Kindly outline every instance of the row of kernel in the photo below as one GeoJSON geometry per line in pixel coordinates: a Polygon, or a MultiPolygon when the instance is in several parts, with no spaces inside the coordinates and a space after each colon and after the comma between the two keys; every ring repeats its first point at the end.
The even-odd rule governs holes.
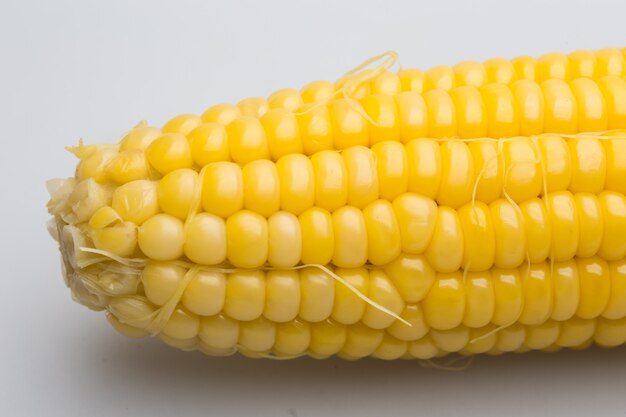
{"type": "MultiPolygon", "coordinates": [[[[357,267],[369,262],[376,265],[385,265],[401,253],[416,254],[424,253],[437,272],[452,272],[462,267],[472,271],[483,271],[492,267],[511,268],[521,265],[525,260],[540,262],[548,258],[558,261],[565,261],[575,256],[588,257],[598,254],[606,260],[616,260],[626,256],[626,245],[622,238],[626,230],[626,196],[612,191],[604,191],[597,195],[589,193],[552,192],[542,199],[532,197],[518,205],[506,199],[498,199],[488,205],[479,201],[467,203],[456,210],[446,206],[439,206],[431,199],[416,194],[404,193],[391,202],[376,199],[362,209],[352,206],[343,206],[332,213],[320,207],[309,208],[298,216],[286,211],[278,211],[266,218],[251,210],[239,210],[225,219],[211,213],[198,213],[184,224],[190,206],[182,199],[170,198],[160,204],[168,212],[159,214],[158,186],[150,181],[125,184],[123,193],[118,189],[113,195],[112,204],[97,211],[90,220],[90,233],[96,247],[125,257],[134,253],[137,242],[144,255],[157,260],[173,260],[185,255],[194,262],[206,265],[216,265],[228,261],[236,267],[258,267],[267,263],[276,267],[290,267],[299,263],[332,264],[342,267],[357,267]]],[[[173,189],[180,193],[185,191],[182,187],[173,189]]],[[[192,195],[195,188],[191,185],[188,190],[192,195]]]]}
{"type": "MultiPolygon", "coordinates": [[[[576,317],[563,321],[547,320],[539,324],[527,325],[517,323],[498,329],[493,324],[474,329],[462,325],[446,330],[431,330],[416,339],[403,339],[381,329],[372,328],[360,322],[348,325],[329,319],[311,323],[298,319],[281,322],[275,322],[263,317],[247,321],[240,321],[222,314],[200,317],[182,307],[177,307],[161,333],[163,340],[176,347],[189,348],[199,347],[211,354],[228,354],[240,349],[245,352],[256,353],[272,352],[281,355],[297,355],[307,353],[320,357],[324,357],[336,354],[348,358],[358,358],[372,355],[383,359],[408,358],[428,359],[445,353],[456,352],[467,354],[490,352],[517,352],[535,349],[553,351],[562,347],[583,348],[593,341],[603,346],[616,346],[626,342],[626,319],[608,319],[603,317],[584,319],[576,317]]],[[[111,311],[115,314],[110,317],[112,324],[121,332],[134,336],[142,336],[141,329],[122,323],[130,310],[137,309],[139,301],[135,299],[113,299],[111,311]]],[[[139,313],[152,309],[147,304],[139,313]]]]}
{"type": "MultiPolygon", "coordinates": [[[[540,325],[548,320],[565,321],[573,318],[592,319],[602,316],[608,319],[623,319],[626,315],[626,265],[624,261],[607,262],[599,258],[578,259],[566,262],[533,264],[515,269],[500,269],[464,275],[461,271],[448,274],[434,273],[422,259],[409,257],[382,270],[352,269],[338,269],[334,272],[371,300],[394,312],[412,325],[408,326],[364,301],[324,271],[314,268],[295,271],[239,271],[226,274],[211,270],[197,272],[183,294],[181,304],[189,313],[205,316],[223,313],[236,320],[247,321],[262,317],[273,322],[285,322],[297,319],[312,323],[330,319],[343,324],[362,323],[373,329],[385,329],[396,338],[408,341],[419,339],[431,329],[445,331],[463,325],[469,328],[480,328],[488,325],[505,326],[518,322],[524,325],[540,325]]],[[[153,263],[148,265],[141,276],[146,298],[157,306],[165,304],[173,296],[187,271],[184,267],[168,263],[153,263]]]]}

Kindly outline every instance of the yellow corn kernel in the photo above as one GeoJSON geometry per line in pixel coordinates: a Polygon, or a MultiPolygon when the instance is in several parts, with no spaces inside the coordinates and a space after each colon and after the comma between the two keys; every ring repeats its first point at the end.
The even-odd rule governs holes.
{"type": "Polygon", "coordinates": [[[278,211],[280,204],[280,198],[279,179],[277,171],[276,164],[267,160],[255,160],[244,166],[242,171],[243,177],[243,185],[244,207],[249,210],[253,211],[267,217],[278,211]]]}
{"type": "Polygon", "coordinates": [[[392,96],[398,93],[402,90],[400,77],[396,74],[389,71],[385,71],[373,78],[370,82],[370,88],[371,94],[380,94],[385,95],[392,96]]]}
{"type": "Polygon", "coordinates": [[[441,66],[437,66],[427,70],[425,74],[424,91],[435,90],[442,90],[446,91],[454,88],[455,76],[453,69],[447,66],[441,66]]]}
{"type": "Polygon", "coordinates": [[[215,162],[206,167],[204,173],[202,187],[202,208],[207,212],[225,218],[242,209],[244,197],[243,186],[243,177],[242,170],[239,165],[231,162],[215,162]]]}
{"type": "MultiPolygon", "coordinates": [[[[434,199],[440,194],[439,190],[442,179],[442,167],[441,148],[438,143],[432,140],[420,139],[409,141],[406,146],[408,169],[408,191],[419,194],[434,199]]],[[[456,147],[448,147],[447,150],[454,149],[456,147]]],[[[447,164],[448,170],[452,170],[447,164]]],[[[450,153],[449,151],[446,156],[450,153]]]]}
{"type": "Polygon", "coordinates": [[[431,359],[439,354],[440,352],[436,345],[434,343],[430,335],[427,335],[422,338],[418,340],[411,342],[409,345],[408,351],[411,356],[415,358],[424,360],[431,359]]]}
{"type": "MultiPolygon", "coordinates": [[[[398,315],[403,311],[405,305],[402,298],[387,275],[382,270],[372,270],[369,274],[370,282],[368,286],[368,298],[398,315]]],[[[370,328],[379,329],[383,329],[389,327],[396,319],[392,316],[368,304],[362,317],[362,322],[370,328]]]]}
{"type": "Polygon", "coordinates": [[[302,263],[307,264],[317,264],[324,265],[330,262],[334,252],[334,236],[332,216],[328,211],[316,207],[312,207],[299,216],[300,227],[302,238],[302,263]]]}
{"type": "Polygon", "coordinates": [[[173,297],[185,275],[188,271],[181,266],[167,262],[148,262],[144,268],[141,275],[141,281],[143,285],[145,294],[149,301],[158,306],[164,305],[173,297]]]}
{"type": "Polygon", "coordinates": [[[472,156],[476,177],[472,192],[475,190],[475,199],[486,203],[490,203],[500,197],[503,189],[504,172],[503,161],[499,154],[500,143],[488,140],[479,140],[468,143],[468,147],[472,156]]]}
{"type": "Polygon", "coordinates": [[[358,101],[350,99],[338,99],[331,102],[329,106],[329,111],[334,140],[334,148],[342,150],[354,146],[367,146],[369,142],[367,121],[363,116],[364,110],[362,106],[358,101]]]}
{"type": "Polygon", "coordinates": [[[332,260],[333,264],[339,267],[346,268],[362,266],[367,260],[368,250],[368,241],[365,221],[362,211],[352,206],[344,206],[332,213],[332,220],[334,240],[334,250],[332,260]]]}
{"type": "Polygon", "coordinates": [[[483,272],[476,272],[468,273],[464,283],[466,299],[465,308],[465,312],[462,322],[466,327],[476,328],[488,325],[493,319],[495,307],[495,302],[494,281],[489,270],[483,272]]]}
{"type": "Polygon", "coordinates": [[[295,153],[303,153],[303,145],[300,136],[298,123],[296,118],[286,109],[271,109],[260,119],[267,137],[267,142],[272,160],[276,160],[285,155],[295,153]]]}
{"type": "Polygon", "coordinates": [[[144,152],[140,150],[135,149],[119,152],[108,164],[106,170],[107,177],[111,180],[119,184],[123,184],[129,182],[137,180],[146,179],[149,177],[148,166],[144,152]]]}
{"type": "Polygon", "coordinates": [[[621,78],[614,76],[608,76],[599,79],[597,82],[599,87],[603,94],[605,100],[608,123],[608,129],[614,129],[622,127],[626,124],[626,82],[621,78]]]}
{"type": "Polygon", "coordinates": [[[129,132],[121,139],[119,152],[122,152],[132,150],[138,150],[143,151],[158,137],[162,135],[162,133],[160,129],[154,127],[140,126],[133,129],[129,132]]]}
{"type": "Polygon", "coordinates": [[[227,251],[227,258],[232,265],[239,268],[257,268],[264,264],[267,260],[268,254],[268,225],[267,221],[263,216],[248,210],[241,210],[229,217],[226,221],[227,251]]]}
{"type": "Polygon", "coordinates": [[[541,173],[541,167],[539,163],[539,156],[533,142],[527,138],[520,137],[504,143],[502,149],[502,155],[504,162],[505,171],[504,186],[504,192],[512,199],[518,203],[538,196],[541,192],[543,188],[543,179],[541,173]]]}
{"type": "Polygon", "coordinates": [[[602,216],[604,221],[604,233],[601,246],[597,254],[602,258],[608,261],[612,261],[619,260],[626,256],[626,239],[623,238],[626,236],[626,197],[622,194],[610,191],[604,191],[598,195],[602,212],[602,216]]]}
{"type": "Polygon", "coordinates": [[[454,103],[457,122],[458,134],[461,138],[471,138],[482,137],[487,134],[487,121],[485,117],[485,107],[480,92],[476,87],[464,86],[454,88],[450,91],[450,95],[454,103]]]}
{"type": "Polygon", "coordinates": [[[580,257],[589,257],[595,255],[598,251],[601,244],[604,232],[604,225],[599,201],[595,195],[586,193],[576,193],[574,197],[578,219],[580,226],[580,234],[577,251],[576,255],[580,257]]]}
{"type": "Polygon", "coordinates": [[[138,241],[139,247],[146,256],[152,259],[162,261],[173,260],[182,256],[184,252],[183,248],[184,244],[184,226],[182,220],[164,213],[153,216],[139,227],[138,234],[138,241]]]}
{"type": "Polygon", "coordinates": [[[603,147],[599,140],[590,138],[576,138],[568,140],[572,161],[572,177],[569,189],[573,192],[583,192],[598,193],[604,189],[606,174],[606,160],[603,147]]]}
{"type": "Polygon", "coordinates": [[[239,336],[239,322],[221,314],[208,317],[202,317],[200,323],[199,336],[200,340],[209,346],[218,349],[230,349],[235,347],[239,336]]]}
{"type": "Polygon", "coordinates": [[[153,141],[146,150],[146,156],[150,165],[160,173],[164,175],[175,170],[185,168],[189,168],[193,166],[193,162],[190,145],[186,137],[180,133],[166,133],[153,141]]]}
{"type": "Polygon", "coordinates": [[[257,319],[263,312],[265,304],[266,280],[265,274],[261,271],[257,270],[240,270],[230,273],[226,285],[226,293],[223,312],[236,320],[247,321],[257,319]]]}
{"type": "Polygon", "coordinates": [[[215,315],[221,312],[223,308],[226,295],[226,277],[223,273],[211,271],[201,271],[195,273],[192,279],[186,287],[182,296],[181,301],[184,307],[191,312],[201,316],[210,316],[215,315]]]}
{"type": "Polygon", "coordinates": [[[522,284],[522,279],[517,269],[505,269],[493,268],[491,272],[493,279],[493,283],[495,298],[494,312],[492,322],[498,326],[506,326],[516,322],[520,316],[523,307],[522,302],[523,291],[522,284]]]}
{"type": "Polygon", "coordinates": [[[268,220],[268,237],[269,241],[268,252],[268,262],[275,267],[285,268],[292,267],[299,263],[302,255],[302,235],[299,220],[294,214],[285,211],[281,211],[273,214],[268,220]]]}
{"type": "Polygon", "coordinates": [[[398,359],[402,357],[406,354],[408,347],[407,342],[399,340],[388,334],[385,334],[381,342],[376,350],[372,353],[372,357],[379,359],[388,360],[393,360],[398,359]]]}
{"type": "Polygon", "coordinates": [[[313,167],[315,182],[315,206],[325,209],[331,212],[346,205],[348,196],[348,184],[347,169],[343,158],[339,153],[332,151],[323,151],[312,155],[311,162],[313,167]]]}
{"type": "Polygon", "coordinates": [[[427,294],[435,279],[435,272],[430,265],[422,255],[412,255],[402,254],[393,261],[384,266],[384,270],[387,275],[404,300],[408,303],[416,303],[422,300],[427,294]]]}
{"type": "Polygon", "coordinates": [[[426,76],[422,70],[416,69],[406,69],[404,70],[400,70],[398,74],[402,87],[402,91],[410,91],[418,93],[421,93],[424,89],[425,80],[426,76]]]}
{"type": "Polygon", "coordinates": [[[399,135],[399,126],[396,105],[392,96],[381,94],[372,94],[360,100],[363,109],[373,122],[369,126],[369,143],[371,145],[388,140],[397,140],[399,135]]]}
{"type": "Polygon", "coordinates": [[[494,265],[500,268],[514,268],[520,265],[526,257],[526,249],[525,233],[522,214],[519,209],[508,201],[503,199],[499,199],[490,204],[491,216],[493,220],[493,224],[495,237],[495,252],[494,265]]]}
{"type": "Polygon", "coordinates": [[[626,69],[626,63],[624,57],[619,49],[609,48],[599,49],[596,53],[597,63],[597,75],[600,77],[608,75],[619,76],[623,76],[626,69]]]}
{"type": "Polygon", "coordinates": [[[443,90],[432,90],[423,95],[427,110],[428,128],[428,136],[435,138],[453,137],[457,135],[457,123],[454,103],[448,92],[443,90]]]}
{"type": "Polygon", "coordinates": [[[119,187],[114,191],[111,206],[124,220],[132,222],[137,225],[141,225],[147,220],[158,213],[159,209],[157,193],[157,183],[146,180],[137,180],[125,184],[119,187]]]}
{"type": "Polygon", "coordinates": [[[252,161],[262,159],[270,159],[270,154],[266,134],[261,123],[258,118],[245,115],[235,119],[227,125],[226,129],[227,133],[229,150],[233,161],[240,164],[245,164],[252,161]]]}
{"type": "Polygon", "coordinates": [[[279,159],[276,164],[276,168],[279,180],[280,196],[280,205],[283,210],[299,215],[314,204],[315,194],[314,177],[312,164],[310,159],[303,155],[297,154],[291,154],[279,159]]]}
{"type": "Polygon", "coordinates": [[[429,333],[436,347],[445,352],[457,352],[464,348],[469,343],[470,337],[470,329],[464,326],[460,326],[455,328],[443,330],[431,330],[429,333]]]}
{"type": "Polygon", "coordinates": [[[569,320],[575,313],[578,307],[580,296],[580,287],[578,270],[578,266],[575,260],[571,260],[566,262],[561,262],[551,265],[553,289],[553,302],[551,320],[562,321],[569,320]]]}
{"type": "Polygon", "coordinates": [[[130,222],[123,222],[117,213],[110,207],[104,207],[95,212],[89,223],[90,230],[89,234],[96,248],[122,257],[129,257],[133,255],[137,246],[137,226],[130,222]]]}
{"type": "Polygon", "coordinates": [[[419,305],[406,305],[400,316],[412,325],[408,326],[402,322],[397,320],[392,323],[387,329],[387,332],[391,335],[400,340],[409,341],[414,341],[420,339],[428,333],[429,329],[426,323],[423,312],[419,305]]]}
{"type": "Polygon", "coordinates": [[[367,240],[368,246],[367,250],[369,262],[375,265],[383,265],[387,264],[397,257],[401,251],[400,230],[391,203],[385,200],[377,200],[364,208],[363,215],[367,236],[367,240]]]}
{"type": "Polygon", "coordinates": [[[378,180],[375,155],[371,149],[360,146],[345,149],[341,154],[345,164],[347,176],[347,204],[355,207],[362,208],[369,204],[378,198],[378,180]]]}
{"type": "Polygon", "coordinates": [[[227,253],[226,225],[224,219],[209,213],[199,213],[191,218],[185,226],[184,253],[191,261],[203,265],[218,265],[225,261],[227,253]]]}
{"type": "Polygon", "coordinates": [[[240,110],[237,106],[230,104],[218,104],[209,108],[202,114],[201,118],[203,122],[208,123],[217,123],[225,126],[238,117],[243,116],[240,110]]]}
{"type": "Polygon", "coordinates": [[[430,290],[422,302],[422,307],[427,324],[434,329],[441,330],[448,330],[457,327],[462,321],[465,310],[465,293],[462,281],[462,273],[457,271],[452,273],[444,274],[437,274],[436,278],[430,290]]]}
{"type": "Polygon", "coordinates": [[[617,346],[626,343],[626,319],[614,320],[609,320],[601,318],[597,320],[596,329],[594,335],[594,340],[598,345],[606,347],[613,346],[617,346]]]}
{"type": "Polygon", "coordinates": [[[538,142],[540,151],[540,155],[546,190],[548,192],[568,190],[571,181],[572,173],[572,165],[570,153],[570,149],[567,142],[560,136],[554,135],[544,135],[538,142]]]}
{"type": "Polygon", "coordinates": [[[238,102],[237,106],[241,112],[242,116],[247,116],[257,118],[261,117],[269,110],[269,106],[267,101],[262,97],[249,97],[238,102]]]}
{"type": "Polygon", "coordinates": [[[303,354],[308,349],[311,339],[310,323],[297,320],[294,320],[287,323],[279,323],[276,327],[276,336],[274,348],[279,353],[290,356],[303,354]]]}
{"type": "Polygon", "coordinates": [[[163,177],[159,182],[157,192],[159,205],[162,211],[166,213],[184,220],[190,215],[195,208],[193,206],[198,200],[196,196],[198,179],[198,175],[193,169],[181,169],[171,172],[163,177]]]}
{"type": "MultiPolygon", "coordinates": [[[[365,311],[366,305],[364,301],[351,291],[348,287],[341,283],[335,283],[334,298],[334,302],[331,307],[333,320],[346,325],[356,323],[360,321],[365,311]]],[[[368,269],[360,268],[343,269],[339,268],[334,272],[362,294],[367,295],[369,291],[370,279],[368,269]]]]}
{"type": "Polygon", "coordinates": [[[487,122],[487,136],[494,138],[511,137],[519,134],[519,123],[518,112],[515,106],[515,99],[510,89],[506,85],[500,84],[487,84],[480,88],[481,95],[485,106],[485,115],[487,122]]]}
{"type": "Polygon", "coordinates": [[[453,272],[460,268],[462,264],[464,248],[464,239],[458,214],[455,210],[449,207],[439,206],[437,209],[437,216],[435,222],[434,230],[431,241],[425,252],[426,258],[436,271],[443,272],[453,272]]]}
{"type": "Polygon", "coordinates": [[[390,201],[401,194],[407,191],[408,184],[407,158],[404,146],[398,142],[388,141],[377,144],[372,147],[372,151],[375,157],[379,190],[380,198],[390,201]]]}
{"type": "Polygon", "coordinates": [[[310,351],[318,355],[326,356],[333,355],[339,352],[344,346],[347,334],[346,326],[331,320],[326,320],[320,322],[311,324],[311,339],[309,347],[310,351]]]}
{"type": "Polygon", "coordinates": [[[526,336],[526,327],[518,323],[502,328],[497,334],[497,339],[496,343],[495,348],[503,352],[510,352],[515,351],[520,348],[523,344],[525,340],[526,336]]]}
{"type": "Polygon", "coordinates": [[[527,326],[526,333],[526,338],[524,343],[525,347],[532,349],[544,349],[549,347],[555,343],[558,339],[560,331],[559,323],[549,320],[539,324],[527,326]]]}
{"type": "Polygon", "coordinates": [[[268,100],[268,104],[271,109],[284,109],[288,111],[293,111],[299,108],[303,104],[303,100],[299,91],[295,89],[291,88],[285,88],[276,91],[269,96],[268,100]]]}
{"type": "Polygon", "coordinates": [[[580,289],[580,301],[576,313],[577,316],[584,319],[590,319],[598,317],[605,309],[608,303],[611,292],[611,281],[607,262],[595,256],[591,258],[578,260],[580,289]]]}
{"type": "Polygon", "coordinates": [[[465,270],[472,271],[485,271],[492,267],[495,257],[495,248],[496,244],[493,223],[490,210],[487,204],[480,202],[468,203],[457,210],[458,215],[462,231],[464,247],[462,265],[465,270]]]}
{"type": "Polygon", "coordinates": [[[552,133],[561,133],[572,134],[578,132],[578,109],[575,97],[569,85],[564,81],[560,79],[549,79],[541,83],[541,87],[545,101],[544,126],[544,131],[552,133]]]}
{"type": "Polygon", "coordinates": [[[556,342],[559,346],[566,347],[575,347],[580,345],[592,338],[595,331],[595,320],[586,320],[574,317],[566,321],[560,323],[560,333],[556,342]]]}
{"type": "Polygon", "coordinates": [[[300,286],[300,277],[298,271],[282,270],[274,270],[268,272],[266,278],[266,297],[263,315],[270,321],[282,323],[290,321],[295,319],[299,312],[301,291],[300,286]]]}
{"type": "Polygon", "coordinates": [[[526,248],[528,260],[532,263],[542,262],[551,255],[552,231],[548,219],[548,215],[545,202],[537,198],[533,198],[521,203],[519,207],[522,214],[526,241],[526,248]]]}
{"type": "Polygon", "coordinates": [[[302,98],[305,103],[315,103],[320,102],[324,100],[329,99],[335,95],[335,87],[333,83],[326,81],[319,80],[321,81],[315,81],[308,84],[301,89],[301,94],[302,98]]]}
{"type": "Polygon", "coordinates": [[[606,109],[606,104],[604,98],[600,89],[594,80],[586,78],[574,79],[570,84],[571,88],[578,106],[578,112],[579,116],[578,125],[578,130],[584,132],[606,130],[608,125],[608,115],[606,109]]]}
{"type": "Polygon", "coordinates": [[[275,344],[276,334],[276,324],[262,317],[255,319],[256,320],[241,322],[240,325],[240,330],[238,342],[242,348],[255,352],[261,352],[268,351],[275,344]]]}
{"type": "Polygon", "coordinates": [[[392,204],[400,233],[400,242],[402,247],[402,251],[412,254],[419,254],[424,252],[430,243],[435,229],[435,222],[437,214],[437,205],[433,200],[419,195],[409,193],[405,193],[394,200],[392,204]]]}
{"type": "Polygon", "coordinates": [[[361,323],[358,323],[347,327],[347,331],[345,344],[341,352],[353,358],[361,358],[371,355],[378,347],[382,341],[385,333],[382,330],[372,329],[361,323]]]}
{"type": "Polygon", "coordinates": [[[441,144],[441,183],[438,191],[437,202],[441,205],[457,208],[471,200],[474,183],[474,172],[473,159],[468,146],[464,142],[456,141],[448,141],[441,144]]]}
{"type": "Polygon", "coordinates": [[[488,83],[510,84],[511,82],[515,80],[515,69],[511,61],[506,60],[501,58],[496,58],[485,61],[483,64],[487,75],[487,79],[488,83]]]}
{"type": "Polygon", "coordinates": [[[556,261],[565,261],[574,257],[577,251],[580,234],[580,223],[576,209],[574,197],[569,191],[550,193],[545,198],[547,208],[549,225],[551,225],[552,244],[550,257],[556,261]]]}
{"type": "Polygon", "coordinates": [[[594,78],[596,75],[596,55],[594,52],[586,50],[579,50],[581,51],[576,51],[568,55],[570,72],[571,79],[574,80],[581,77],[594,78]]]}
{"type": "Polygon", "coordinates": [[[468,86],[479,87],[487,82],[487,74],[485,68],[480,62],[474,61],[465,61],[454,65],[453,69],[455,74],[455,84],[458,86],[468,86]]]}
{"type": "Polygon", "coordinates": [[[183,308],[179,307],[174,310],[174,311],[165,325],[162,330],[162,334],[171,338],[179,340],[188,340],[196,337],[199,333],[200,323],[199,317],[183,308]]]}
{"type": "Polygon", "coordinates": [[[306,155],[312,155],[320,151],[333,149],[333,136],[332,127],[330,119],[330,114],[327,106],[321,106],[316,103],[311,103],[301,107],[296,114],[297,119],[304,152],[306,155]]]}
{"type": "Polygon", "coordinates": [[[524,304],[519,318],[519,322],[526,325],[539,325],[547,320],[551,315],[553,303],[553,288],[552,277],[550,273],[550,265],[545,263],[539,263],[541,264],[523,265],[520,272],[522,278],[523,296],[524,304]]]}
{"type": "Polygon", "coordinates": [[[77,179],[81,181],[89,179],[92,179],[97,182],[104,182],[107,178],[107,170],[109,165],[118,154],[117,150],[104,148],[97,150],[90,155],[85,157],[81,157],[81,160],[77,169],[77,179]]]}
{"type": "Polygon", "coordinates": [[[604,317],[611,319],[621,319],[626,317],[626,262],[622,260],[618,261],[609,262],[608,266],[610,277],[610,287],[611,289],[608,303],[602,315],[604,317]]]}
{"type": "Polygon", "coordinates": [[[543,93],[540,87],[536,82],[525,79],[514,82],[510,87],[512,93],[514,98],[515,106],[519,116],[519,134],[525,136],[536,135],[544,132],[544,115],[545,107],[543,93]]]}
{"type": "Polygon", "coordinates": [[[494,330],[494,326],[488,326],[481,328],[472,328],[469,332],[469,341],[461,353],[462,354],[466,352],[472,354],[486,353],[493,350],[497,341],[497,335],[494,333],[489,333],[494,330]]]}
{"type": "Polygon", "coordinates": [[[221,161],[230,161],[230,153],[228,147],[228,141],[224,126],[218,123],[204,123],[199,126],[189,133],[188,138],[193,160],[195,164],[202,167],[211,163],[221,161]]]}
{"type": "Polygon", "coordinates": [[[512,63],[515,70],[516,76],[515,78],[519,80],[530,80],[534,81],[536,77],[536,69],[537,63],[536,59],[529,56],[520,56],[512,60],[512,63]]]}
{"type": "Polygon", "coordinates": [[[428,121],[426,104],[422,96],[414,91],[406,91],[393,96],[397,107],[399,131],[399,138],[401,142],[405,143],[413,139],[427,136],[428,130],[428,121]]]}
{"type": "Polygon", "coordinates": [[[163,133],[180,133],[186,136],[203,122],[199,116],[191,114],[183,114],[175,117],[166,122],[162,129],[163,133]]]}
{"type": "Polygon", "coordinates": [[[568,81],[570,77],[569,62],[568,57],[561,53],[548,53],[539,58],[537,62],[537,80],[540,82],[547,80],[555,79],[568,81]]]}
{"type": "Polygon", "coordinates": [[[300,271],[300,289],[301,291],[299,316],[304,320],[311,323],[320,322],[329,318],[333,309],[333,301],[335,297],[335,284],[333,278],[329,276],[326,272],[317,268],[305,268],[300,271]]]}

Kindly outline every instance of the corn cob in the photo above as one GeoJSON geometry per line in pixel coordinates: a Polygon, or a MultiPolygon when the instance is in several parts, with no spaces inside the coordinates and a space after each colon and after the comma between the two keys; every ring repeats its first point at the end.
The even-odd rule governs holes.
{"type": "Polygon", "coordinates": [[[621,51],[546,56],[536,61],[529,58],[461,64],[449,71],[441,68],[427,72],[421,89],[440,88],[422,96],[418,91],[399,92],[385,85],[418,86],[405,80],[414,70],[394,75],[386,71],[354,89],[351,99],[331,99],[336,87],[317,81],[296,95],[290,89],[275,93],[268,101],[251,97],[237,106],[221,105],[209,109],[202,118],[183,115],[171,120],[161,129],[141,125],[127,133],[117,145],[81,145],[72,150],[80,159],[75,178],[50,182],[49,210],[55,217],[51,231],[61,244],[66,280],[77,300],[93,309],[106,309],[109,322],[122,333],[134,337],[158,334],[165,343],[183,349],[199,349],[214,356],[240,352],[250,357],[340,356],[349,360],[363,357],[432,359],[453,352],[468,354],[585,347],[592,343],[612,347],[626,341],[626,132],[607,128],[626,128],[626,88],[621,51]],[[503,96],[526,102],[531,89],[545,96],[552,90],[556,98],[534,109],[535,120],[511,104],[517,131],[501,124],[503,96]],[[467,116],[486,115],[460,134],[464,119],[456,114],[456,132],[438,125],[444,101],[467,116]],[[427,104],[419,119],[428,128],[406,129],[416,118],[402,119],[402,100],[417,99],[427,104]],[[565,90],[574,104],[571,121],[554,116],[554,110],[561,109],[565,90]],[[367,106],[375,101],[401,110],[389,120],[367,106]],[[364,131],[338,137],[336,126],[363,125],[364,131]],[[307,143],[306,128],[332,126],[307,143]],[[358,96],[364,112],[355,111],[351,101],[358,96]],[[454,88],[446,78],[451,70],[456,84],[454,88]]]}

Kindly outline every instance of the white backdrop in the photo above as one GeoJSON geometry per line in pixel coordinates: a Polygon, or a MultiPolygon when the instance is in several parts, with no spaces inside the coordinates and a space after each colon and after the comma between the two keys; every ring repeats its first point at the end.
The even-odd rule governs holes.
{"type": "Polygon", "coordinates": [[[0,416],[169,416],[297,416],[532,415],[624,415],[626,408],[626,349],[479,357],[465,372],[445,372],[421,368],[417,362],[386,362],[367,360],[354,363],[337,360],[254,361],[238,357],[209,358],[197,353],[180,353],[153,340],[129,340],[115,334],[102,316],[73,303],[61,279],[57,249],[45,230],[46,178],[72,175],[75,159],[62,148],[84,138],[87,143],[115,140],[121,132],[143,119],[158,125],[177,113],[199,112],[214,103],[267,94],[280,87],[298,87],[314,79],[333,79],[364,59],[390,49],[399,51],[404,66],[428,67],[463,60],[613,46],[626,45],[625,1],[405,1],[259,1],[233,2],[187,1],[67,1],[0,0],[0,272],[0,416]]]}

